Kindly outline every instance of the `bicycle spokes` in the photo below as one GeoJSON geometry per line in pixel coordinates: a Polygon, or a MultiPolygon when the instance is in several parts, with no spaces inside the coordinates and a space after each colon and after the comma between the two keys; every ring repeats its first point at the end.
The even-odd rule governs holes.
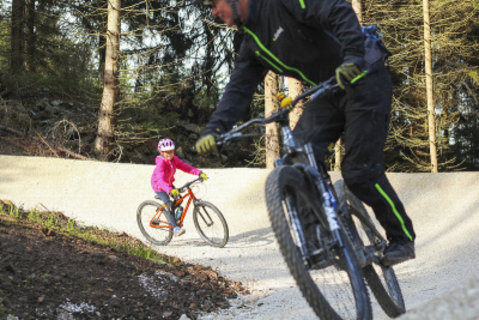
{"type": "Polygon", "coordinates": [[[137,211],[137,223],[139,227],[141,232],[145,237],[149,241],[157,245],[164,245],[168,244],[172,237],[172,230],[170,225],[168,222],[163,210],[164,206],[163,207],[158,203],[154,201],[146,201],[141,203],[137,211]]]}
{"type": "Polygon", "coordinates": [[[201,237],[212,246],[223,247],[227,243],[229,236],[228,227],[224,218],[219,209],[212,204],[204,201],[198,201],[195,205],[193,216],[195,226],[201,237]]]}

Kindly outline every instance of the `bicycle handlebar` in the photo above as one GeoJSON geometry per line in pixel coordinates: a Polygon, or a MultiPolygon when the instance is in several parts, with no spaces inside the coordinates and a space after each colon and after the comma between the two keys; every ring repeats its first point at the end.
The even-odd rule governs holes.
{"type": "Polygon", "coordinates": [[[199,177],[195,179],[186,183],[182,186],[176,189],[181,193],[183,193],[190,188],[190,186],[198,182],[202,182],[204,181],[203,178],[199,177]]]}
{"type": "Polygon", "coordinates": [[[220,146],[225,144],[232,140],[253,136],[256,134],[245,134],[241,131],[255,124],[264,125],[268,123],[275,122],[290,112],[295,106],[299,101],[311,95],[311,101],[319,97],[328,92],[331,92],[339,87],[334,76],[312,88],[308,90],[294,99],[291,104],[291,107],[287,108],[281,109],[270,116],[266,118],[254,118],[232,129],[231,130],[216,137],[216,144],[220,146]]]}

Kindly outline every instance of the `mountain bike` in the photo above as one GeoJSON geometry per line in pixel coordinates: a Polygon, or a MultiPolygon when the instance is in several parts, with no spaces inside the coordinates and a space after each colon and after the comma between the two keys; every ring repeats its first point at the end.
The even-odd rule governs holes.
{"type": "Polygon", "coordinates": [[[343,180],[337,181],[334,186],[326,168],[324,159],[316,160],[311,143],[301,144],[295,139],[289,126],[289,113],[300,100],[309,97],[313,99],[337,90],[336,80],[332,78],[300,95],[295,99],[287,98],[281,101],[282,109],[268,117],[252,119],[217,137],[217,145],[223,146],[252,133],[244,133],[256,125],[260,127],[269,123],[277,123],[281,134],[282,156],[275,161],[275,168],[268,176],[265,187],[268,213],[280,250],[303,295],[320,319],[372,319],[371,302],[364,278],[386,314],[395,317],[405,312],[404,302],[397,278],[392,267],[385,267],[380,262],[387,242],[376,228],[364,206],[346,187],[343,180]]]}
{"type": "MultiPolygon", "coordinates": [[[[228,241],[229,237],[229,230],[225,218],[219,209],[211,203],[197,198],[193,192],[192,186],[203,181],[201,177],[187,183],[178,189],[180,196],[174,199],[174,205],[172,209],[172,215],[176,220],[177,226],[182,227],[190,205],[193,204],[193,221],[196,229],[202,239],[212,246],[217,247],[224,247],[228,241]],[[183,209],[182,202],[187,199],[186,204],[183,209]]],[[[139,205],[136,213],[137,223],[141,232],[147,240],[156,245],[167,245],[171,240],[173,236],[173,229],[168,219],[166,205],[162,202],[150,200],[146,200],[139,205]]]]}

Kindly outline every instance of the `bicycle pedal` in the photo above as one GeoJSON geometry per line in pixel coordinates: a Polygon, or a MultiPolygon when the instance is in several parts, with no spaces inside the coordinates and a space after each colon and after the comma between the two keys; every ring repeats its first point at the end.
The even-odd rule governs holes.
{"type": "Polygon", "coordinates": [[[356,257],[361,268],[362,268],[370,264],[370,256],[361,249],[359,250],[355,250],[356,252],[356,257]]]}
{"type": "Polygon", "coordinates": [[[317,255],[322,255],[324,253],[324,249],[322,248],[318,248],[320,249],[317,249],[311,252],[310,255],[312,257],[319,256],[317,255]]]}
{"type": "Polygon", "coordinates": [[[370,245],[371,246],[365,246],[364,248],[367,259],[370,262],[368,263],[374,262],[372,263],[380,264],[381,263],[382,251],[384,250],[379,250],[378,252],[378,248],[374,246],[370,245]],[[380,255],[376,254],[377,251],[378,253],[379,251],[380,255]]]}
{"type": "Polygon", "coordinates": [[[320,248],[311,252],[307,260],[308,262],[309,269],[320,269],[328,266],[332,264],[332,263],[327,257],[327,252],[323,249],[325,248],[320,248]]]}
{"type": "Polygon", "coordinates": [[[325,268],[330,266],[333,265],[333,261],[332,261],[328,259],[320,259],[322,260],[315,261],[311,261],[309,264],[309,269],[312,270],[316,270],[325,268]]]}

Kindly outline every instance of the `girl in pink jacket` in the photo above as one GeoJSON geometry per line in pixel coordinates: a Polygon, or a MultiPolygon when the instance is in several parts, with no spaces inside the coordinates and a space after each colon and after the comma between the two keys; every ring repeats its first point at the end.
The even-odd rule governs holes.
{"type": "MultiPolygon", "coordinates": [[[[185,172],[196,175],[200,175],[205,181],[207,178],[206,174],[200,170],[184,162],[174,154],[175,148],[174,142],[170,139],[166,138],[160,140],[158,144],[158,149],[161,155],[156,157],[155,162],[156,166],[151,177],[151,185],[158,198],[166,204],[168,210],[167,217],[173,228],[174,235],[179,236],[185,233],[185,230],[178,226],[173,216],[173,207],[174,203],[169,196],[174,197],[179,196],[179,191],[174,187],[173,182],[175,181],[174,176],[177,168],[185,172]]],[[[155,218],[152,222],[154,224],[160,224],[155,218]]]]}

